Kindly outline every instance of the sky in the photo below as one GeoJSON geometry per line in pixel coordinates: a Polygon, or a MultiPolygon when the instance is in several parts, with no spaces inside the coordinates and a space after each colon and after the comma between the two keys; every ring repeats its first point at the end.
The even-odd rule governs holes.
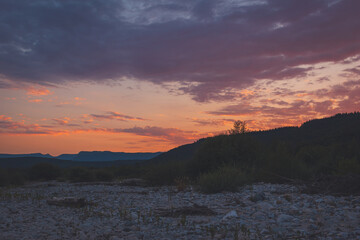
{"type": "Polygon", "coordinates": [[[326,117],[339,113],[360,111],[360,0],[177,0],[0,0],[0,153],[49,153],[54,155],[84,151],[104,151],[145,152],[166,151],[177,146],[222,133],[231,128],[235,120],[246,121],[249,130],[263,130],[286,126],[297,126],[310,119],[326,117]]]}

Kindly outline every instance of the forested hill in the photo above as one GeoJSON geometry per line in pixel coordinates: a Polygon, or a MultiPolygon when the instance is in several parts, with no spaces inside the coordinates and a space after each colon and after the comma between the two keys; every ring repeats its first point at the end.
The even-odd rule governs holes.
{"type": "Polygon", "coordinates": [[[204,139],[193,144],[182,146],[160,155],[152,160],[157,160],[149,172],[149,179],[155,182],[171,182],[180,177],[185,176],[195,179],[204,174],[209,174],[214,176],[231,175],[228,171],[222,172],[224,168],[236,174],[240,171],[245,178],[257,181],[277,181],[283,179],[309,179],[319,175],[360,174],[360,112],[340,114],[327,118],[313,120],[306,122],[299,127],[287,127],[263,131],[250,132],[242,134],[221,135],[204,139]]]}
{"type": "Polygon", "coordinates": [[[250,132],[249,135],[255,137],[259,140],[265,142],[282,141],[307,144],[305,143],[326,143],[330,141],[346,141],[353,138],[360,139],[360,112],[356,112],[354,113],[348,113],[338,114],[327,118],[310,120],[304,123],[299,127],[286,127],[263,131],[250,132]]]}
{"type": "MultiPolygon", "coordinates": [[[[285,127],[262,131],[247,132],[246,135],[250,136],[263,143],[268,144],[279,142],[292,143],[292,145],[305,145],[318,144],[323,145],[328,143],[337,141],[346,142],[350,141],[353,139],[360,140],[360,112],[356,112],[354,113],[348,113],[338,114],[331,117],[311,120],[304,123],[299,127],[285,127]]],[[[170,161],[183,161],[192,159],[195,155],[202,143],[206,141],[210,141],[213,137],[205,139],[201,139],[194,143],[183,145],[161,154],[150,160],[151,163],[156,163],[170,161]]]]}
{"type": "Polygon", "coordinates": [[[25,156],[27,157],[7,158],[0,158],[0,168],[29,168],[37,164],[44,163],[51,164],[55,166],[63,168],[82,167],[102,168],[105,167],[113,167],[129,165],[134,165],[142,162],[145,160],[128,160],[106,161],[81,161],[63,160],[54,158],[36,157],[31,157],[25,156]]]}

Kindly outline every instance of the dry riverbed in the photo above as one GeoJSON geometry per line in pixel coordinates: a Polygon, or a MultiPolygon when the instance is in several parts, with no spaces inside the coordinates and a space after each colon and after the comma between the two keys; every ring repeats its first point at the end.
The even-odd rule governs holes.
{"type": "Polygon", "coordinates": [[[118,239],[360,239],[360,196],[339,197],[320,195],[309,195],[301,193],[297,187],[288,185],[260,184],[244,187],[237,193],[204,194],[194,191],[190,188],[178,193],[174,187],[152,187],[124,186],[120,184],[76,184],[52,182],[28,185],[14,188],[0,188],[0,239],[109,239],[113,240],[118,239]],[[54,197],[67,197],[86,198],[85,207],[71,207],[50,205],[48,201],[54,197]]]}

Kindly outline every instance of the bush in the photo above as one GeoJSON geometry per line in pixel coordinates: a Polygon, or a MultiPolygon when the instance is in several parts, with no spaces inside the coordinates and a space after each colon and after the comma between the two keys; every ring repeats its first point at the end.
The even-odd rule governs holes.
{"type": "Polygon", "coordinates": [[[175,183],[175,179],[179,178],[183,176],[186,176],[185,169],[185,164],[182,162],[167,162],[169,163],[165,163],[157,164],[153,166],[149,166],[148,170],[145,175],[145,178],[150,184],[155,185],[171,185],[175,183]]]}
{"type": "Polygon", "coordinates": [[[238,190],[238,187],[250,182],[249,176],[247,176],[239,169],[228,166],[225,166],[209,173],[203,174],[199,177],[198,184],[201,191],[205,193],[216,193],[224,191],[229,191],[233,192],[238,190]]]}
{"type": "Polygon", "coordinates": [[[95,174],[97,180],[100,181],[110,182],[111,181],[114,179],[114,176],[110,169],[106,170],[107,169],[100,169],[96,171],[95,174]]]}
{"type": "Polygon", "coordinates": [[[38,163],[30,168],[29,175],[30,180],[53,180],[58,178],[61,174],[61,169],[58,167],[48,163],[38,163]]]}
{"type": "Polygon", "coordinates": [[[223,166],[235,165],[244,169],[249,170],[253,168],[256,163],[260,161],[261,157],[260,145],[255,139],[245,134],[238,134],[236,135],[221,135],[206,139],[200,147],[194,157],[193,161],[189,164],[188,169],[192,177],[196,177],[203,173],[211,172],[223,166]]]}
{"type": "Polygon", "coordinates": [[[70,168],[69,177],[70,181],[75,182],[89,182],[96,181],[96,177],[93,170],[92,172],[90,169],[80,167],[76,167],[71,169],[70,168]]]}
{"type": "Polygon", "coordinates": [[[18,170],[2,169],[0,169],[0,186],[17,185],[22,185],[26,182],[25,181],[24,173],[18,170]]]}
{"type": "Polygon", "coordinates": [[[9,184],[9,179],[8,175],[6,171],[2,169],[0,169],[0,186],[5,186],[9,184]]]}
{"type": "Polygon", "coordinates": [[[347,159],[349,158],[344,158],[338,162],[338,173],[343,175],[350,174],[360,174],[360,162],[355,158],[347,159]]]}

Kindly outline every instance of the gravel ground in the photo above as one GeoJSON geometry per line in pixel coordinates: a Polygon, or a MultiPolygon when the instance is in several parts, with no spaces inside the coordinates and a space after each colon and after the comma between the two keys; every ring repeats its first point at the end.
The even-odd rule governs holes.
{"type": "Polygon", "coordinates": [[[360,239],[360,196],[339,197],[319,195],[309,195],[301,193],[297,187],[288,185],[260,184],[245,187],[235,193],[204,194],[194,191],[190,187],[185,191],[177,192],[174,187],[145,187],[123,186],[117,183],[77,184],[50,182],[29,185],[13,188],[0,188],[0,239],[8,240],[17,239],[136,239],[360,239]],[[68,197],[85,198],[87,204],[83,207],[50,206],[47,201],[54,197],[68,197]],[[214,215],[198,210],[205,209],[214,215]]]}

